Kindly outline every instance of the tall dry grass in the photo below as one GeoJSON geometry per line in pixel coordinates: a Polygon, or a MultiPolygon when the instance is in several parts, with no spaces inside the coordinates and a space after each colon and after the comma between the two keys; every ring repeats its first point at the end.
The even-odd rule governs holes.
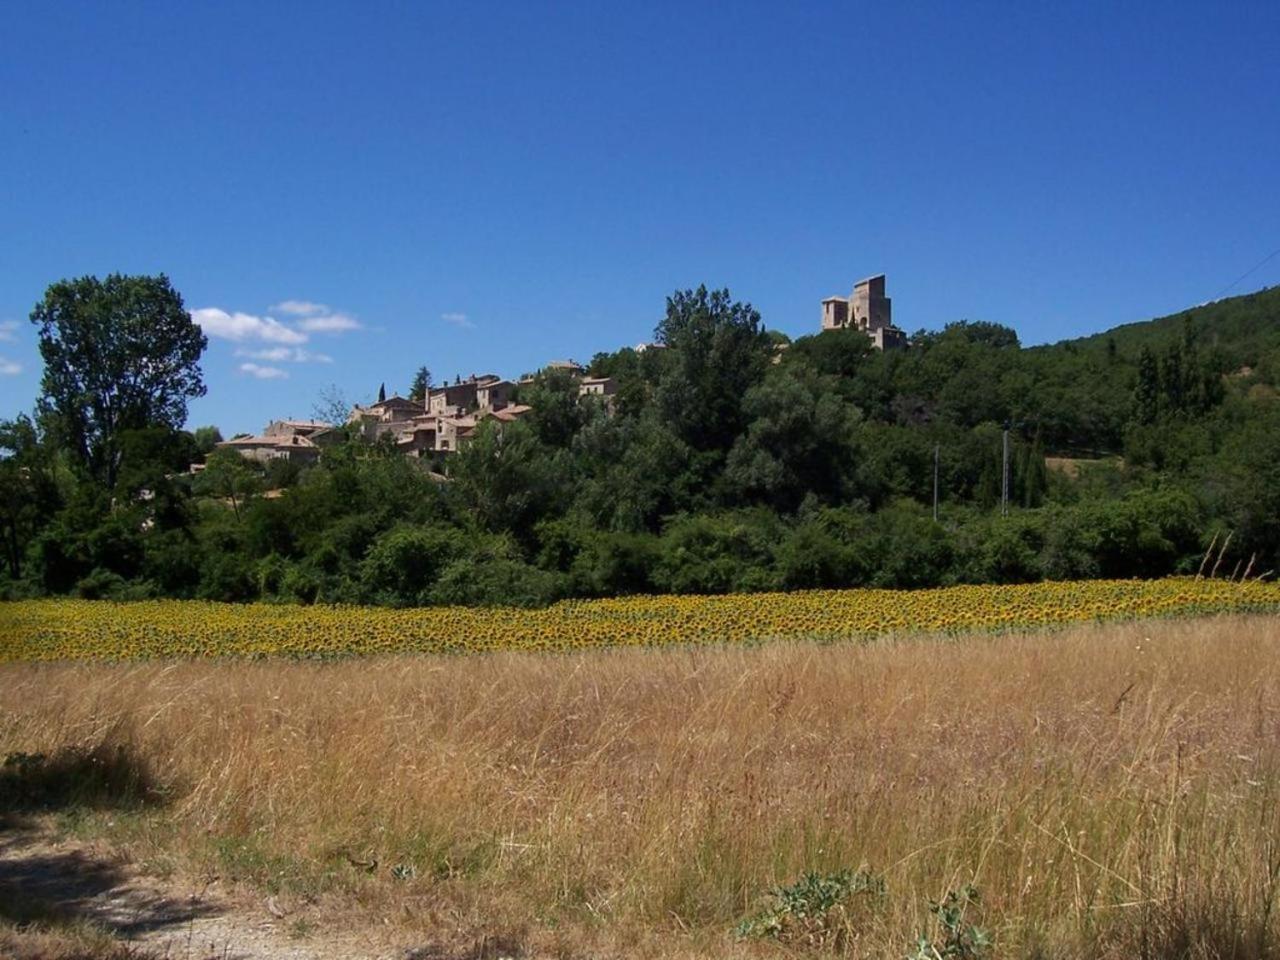
{"type": "Polygon", "coordinates": [[[1049,634],[853,645],[611,651],[559,656],[509,654],[459,658],[409,657],[316,664],[289,662],[10,665],[0,668],[0,754],[111,746],[128,752],[168,801],[137,813],[128,840],[142,857],[164,853],[189,870],[211,870],[289,893],[320,893],[405,928],[510,929],[534,943],[644,954],[733,954],[733,923],[761,908],[767,890],[806,871],[864,866],[885,876],[887,896],[847,915],[835,948],[857,955],[902,957],[931,921],[926,902],[970,882],[981,890],[981,908],[971,916],[995,935],[1001,956],[1264,957],[1280,948],[1280,620],[1243,617],[1098,626],[1049,634]]]}

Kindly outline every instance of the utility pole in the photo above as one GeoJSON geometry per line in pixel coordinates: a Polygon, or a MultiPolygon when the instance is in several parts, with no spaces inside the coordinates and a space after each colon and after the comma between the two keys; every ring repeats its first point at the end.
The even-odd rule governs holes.
{"type": "Polygon", "coordinates": [[[1007,426],[1003,429],[1002,481],[1001,516],[1007,516],[1008,512],[1009,484],[1009,430],[1007,426]]]}
{"type": "Polygon", "coordinates": [[[940,444],[935,443],[933,478],[933,519],[935,523],[938,521],[939,509],[939,458],[940,444]]]}

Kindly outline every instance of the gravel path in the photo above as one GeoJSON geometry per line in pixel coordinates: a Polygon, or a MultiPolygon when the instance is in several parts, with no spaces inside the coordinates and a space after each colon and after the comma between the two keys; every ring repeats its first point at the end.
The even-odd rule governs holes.
{"type": "Polygon", "coordinates": [[[256,906],[233,901],[213,885],[200,889],[165,884],[142,875],[94,847],[72,841],[56,842],[36,830],[0,831],[0,901],[20,905],[37,914],[50,912],[68,920],[85,920],[112,932],[131,946],[163,960],[431,960],[451,958],[456,954],[378,943],[354,933],[339,939],[317,931],[300,938],[290,933],[295,920],[271,898],[256,906]]]}

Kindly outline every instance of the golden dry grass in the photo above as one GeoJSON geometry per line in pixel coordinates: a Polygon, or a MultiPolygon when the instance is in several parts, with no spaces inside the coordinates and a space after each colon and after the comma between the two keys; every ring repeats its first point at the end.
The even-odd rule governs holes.
{"type": "Polygon", "coordinates": [[[850,911],[826,947],[861,956],[903,957],[930,922],[926,901],[969,882],[983,892],[978,921],[995,935],[1000,956],[1262,957],[1280,948],[1276,911],[1280,867],[1280,619],[1256,616],[1074,627],[1060,632],[881,643],[592,651],[561,655],[405,656],[336,662],[174,662],[143,664],[13,664],[0,666],[0,754],[111,746],[132,758],[168,801],[116,820],[115,838],[144,860],[164,860],[185,871],[211,870],[290,896],[312,894],[422,937],[493,929],[565,955],[733,955],[773,949],[734,942],[733,924],[761,908],[769,888],[807,871],[865,866],[885,876],[888,895],[850,911]]]}

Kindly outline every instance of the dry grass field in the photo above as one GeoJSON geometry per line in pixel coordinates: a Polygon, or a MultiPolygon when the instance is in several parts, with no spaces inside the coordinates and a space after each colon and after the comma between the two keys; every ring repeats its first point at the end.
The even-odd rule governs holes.
{"type": "Polygon", "coordinates": [[[6,664],[0,670],[0,793],[9,809],[51,810],[42,823],[110,845],[156,876],[219,878],[282,906],[306,937],[367,924],[397,943],[500,944],[441,956],[771,956],[813,951],[872,957],[926,956],[1263,958],[1280,950],[1280,620],[1265,615],[1077,626],[1056,632],[852,643],[368,658],[322,663],[279,661],[6,664]],[[834,875],[845,868],[875,875],[865,890],[823,904],[819,882],[785,908],[769,891],[812,872],[834,875]],[[979,893],[950,937],[929,906],[971,884],[979,893]],[[746,938],[734,932],[745,919],[767,916],[746,938]],[[973,924],[994,944],[976,945],[973,924]]]}

